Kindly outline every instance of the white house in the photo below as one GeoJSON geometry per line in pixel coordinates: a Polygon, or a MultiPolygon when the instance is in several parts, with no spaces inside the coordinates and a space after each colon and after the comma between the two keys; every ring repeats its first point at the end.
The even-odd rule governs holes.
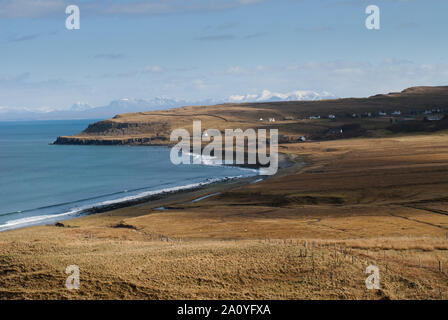
{"type": "Polygon", "coordinates": [[[381,116],[385,116],[388,114],[386,113],[387,112],[379,111],[378,115],[381,116]]]}
{"type": "Polygon", "coordinates": [[[275,118],[269,118],[269,122],[275,122],[275,118]]]}
{"type": "Polygon", "coordinates": [[[331,114],[329,114],[328,117],[330,119],[334,119],[337,117],[335,115],[331,114]]]}
{"type": "Polygon", "coordinates": [[[401,115],[401,111],[397,110],[393,112],[392,115],[401,115]]]}

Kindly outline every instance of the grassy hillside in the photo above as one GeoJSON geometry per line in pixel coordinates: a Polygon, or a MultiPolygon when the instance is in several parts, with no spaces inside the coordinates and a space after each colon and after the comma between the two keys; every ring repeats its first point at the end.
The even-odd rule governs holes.
{"type": "MultiPolygon", "coordinates": [[[[173,129],[184,128],[192,132],[192,120],[202,120],[202,130],[213,128],[223,131],[224,129],[271,128],[279,129],[279,133],[285,141],[293,141],[302,136],[315,140],[320,140],[361,136],[383,136],[401,130],[387,130],[392,125],[390,121],[399,121],[405,116],[412,116],[422,131],[426,131],[427,123],[423,123],[424,110],[440,109],[441,113],[448,114],[448,87],[417,87],[407,89],[399,93],[393,93],[365,98],[357,98],[317,101],[303,101],[260,103],[226,104],[210,106],[184,107],[164,111],[132,113],[118,115],[111,119],[92,124],[81,133],[75,136],[58,137],[56,143],[65,144],[170,144],[169,138],[173,129]],[[378,116],[379,111],[385,111],[388,116],[378,116]],[[320,116],[321,119],[310,120],[310,116],[320,116]],[[400,111],[401,115],[390,115],[395,111],[400,111]],[[337,117],[333,120],[327,117],[331,114],[337,117]],[[268,118],[274,118],[276,122],[269,122],[268,118]]],[[[447,120],[438,130],[448,128],[447,120]]]]}
{"type": "Polygon", "coordinates": [[[257,183],[238,181],[172,195],[146,203],[49,225],[10,231],[0,233],[0,298],[85,299],[318,299],[446,299],[448,294],[448,133],[444,131],[446,120],[430,121],[424,111],[448,108],[448,87],[416,87],[401,92],[361,99],[346,99],[311,102],[293,102],[187,107],[166,111],[119,115],[112,119],[93,124],[78,136],[61,138],[59,143],[98,143],[167,144],[172,128],[191,128],[192,119],[202,119],[204,128],[280,128],[280,133],[292,137],[306,135],[313,138],[305,144],[289,141],[280,144],[279,150],[294,163],[257,183]],[[65,268],[72,263],[80,267],[81,290],[70,291],[65,288],[65,268]],[[367,290],[365,283],[367,265],[376,265],[380,271],[380,290],[367,290]],[[374,113],[381,110],[389,113],[398,110],[403,113],[394,117],[362,116],[353,118],[352,114],[374,113]],[[336,114],[336,119],[302,120],[312,115],[330,114],[336,114]],[[343,130],[343,135],[331,134],[331,128],[343,130]],[[268,117],[276,117],[275,124],[263,121],[268,117]],[[413,120],[402,120],[403,115],[414,116],[413,120]],[[204,196],[209,196],[200,201],[191,201],[204,196]]]}
{"type": "Polygon", "coordinates": [[[211,188],[64,222],[58,226],[42,226],[0,233],[0,298],[157,299],[318,299],[446,299],[448,295],[448,135],[442,133],[388,138],[363,138],[306,143],[283,144],[280,149],[298,163],[259,183],[211,188]],[[78,292],[65,289],[65,267],[74,264],[80,266],[81,288],[78,292]],[[366,290],[366,267],[371,264],[380,268],[380,290],[366,290]],[[213,195],[199,202],[190,201],[208,194],[213,195]],[[168,210],[156,210],[162,205],[168,210]]]}

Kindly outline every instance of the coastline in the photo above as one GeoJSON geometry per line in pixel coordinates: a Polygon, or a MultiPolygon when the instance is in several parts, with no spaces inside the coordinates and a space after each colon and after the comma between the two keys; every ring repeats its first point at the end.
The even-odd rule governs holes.
{"type": "MultiPolygon", "coordinates": [[[[166,209],[170,209],[171,206],[190,202],[195,203],[226,191],[231,190],[285,174],[291,170],[295,171],[303,166],[303,162],[298,163],[296,159],[292,159],[287,153],[279,153],[279,165],[278,172],[272,176],[263,176],[257,175],[246,177],[232,177],[209,183],[204,183],[196,187],[188,188],[181,188],[177,190],[169,191],[121,202],[103,206],[100,208],[92,208],[91,212],[78,217],[72,217],[68,219],[61,220],[67,224],[74,220],[84,219],[90,217],[94,217],[101,218],[102,215],[109,215],[113,212],[120,214],[120,209],[127,209],[131,210],[136,207],[144,206],[145,208],[160,211],[166,209]]],[[[55,223],[45,225],[65,226],[63,222],[58,221],[55,223]]],[[[242,165],[240,168],[247,169],[247,166],[242,165]]]]}
{"type": "Polygon", "coordinates": [[[180,193],[198,191],[203,189],[210,185],[230,182],[242,179],[247,179],[258,176],[231,176],[217,179],[209,178],[205,181],[197,183],[177,186],[169,188],[143,192],[143,193],[121,198],[109,200],[97,204],[71,209],[70,211],[53,214],[43,215],[39,215],[7,221],[8,223],[0,226],[0,232],[26,228],[35,226],[61,224],[61,221],[65,221],[111,211],[118,209],[130,207],[140,204],[162,199],[180,193]]]}
{"type": "Polygon", "coordinates": [[[446,178],[439,173],[448,171],[446,135],[422,135],[400,138],[347,140],[284,145],[281,149],[286,155],[277,174],[252,185],[259,177],[210,184],[200,189],[172,193],[148,202],[69,220],[57,225],[43,225],[0,233],[1,258],[0,299],[268,299],[382,299],[438,299],[439,290],[446,293],[445,273],[438,271],[437,260],[448,265],[446,234],[446,216],[433,211],[447,211],[446,198],[440,199],[447,186],[446,178]],[[380,296],[375,292],[366,295],[364,266],[376,261],[380,269],[388,268],[387,283],[380,296]],[[81,290],[67,290],[64,284],[68,275],[64,272],[69,265],[77,265],[81,273],[81,290]],[[403,288],[403,280],[415,283],[424,277],[429,286],[403,288]],[[337,272],[333,281],[328,275],[336,263],[337,272]],[[315,256],[309,255],[312,244],[315,256]],[[335,288],[335,280],[342,286],[335,288]]]}
{"type": "MultiPolygon", "coordinates": [[[[91,216],[126,208],[131,208],[135,206],[156,204],[160,207],[167,207],[172,200],[180,200],[185,199],[185,201],[192,197],[197,197],[193,201],[199,201],[208,197],[213,193],[219,193],[231,189],[258,182],[264,180],[270,176],[263,178],[258,174],[251,176],[231,176],[217,179],[215,178],[210,178],[202,182],[172,187],[170,188],[144,192],[140,195],[136,195],[107,201],[103,203],[82,208],[74,209],[70,211],[52,215],[38,216],[15,220],[11,220],[12,225],[18,225],[17,227],[5,225],[0,232],[4,232],[45,225],[52,225],[63,226],[65,221],[69,221],[75,219],[80,219],[91,216]]],[[[294,165],[294,161],[289,159],[288,155],[279,153],[279,169],[275,176],[279,175],[284,169],[294,165]]],[[[246,165],[234,165],[243,169],[261,169],[258,167],[249,167],[246,165]]]]}

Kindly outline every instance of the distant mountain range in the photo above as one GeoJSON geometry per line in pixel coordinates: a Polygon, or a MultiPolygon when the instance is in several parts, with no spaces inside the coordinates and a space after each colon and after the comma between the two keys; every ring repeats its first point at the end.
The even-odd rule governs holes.
{"type": "Polygon", "coordinates": [[[265,90],[260,94],[236,95],[229,97],[229,102],[241,103],[246,102],[265,102],[288,101],[296,101],[309,100],[311,101],[327,99],[333,99],[338,98],[330,93],[325,91],[320,93],[312,91],[303,91],[299,90],[288,93],[275,93],[268,90],[265,90]]]}
{"type": "Polygon", "coordinates": [[[0,121],[25,120],[53,120],[76,119],[104,119],[112,117],[118,114],[170,109],[184,106],[209,105],[223,103],[271,102],[282,101],[289,101],[312,100],[332,99],[337,97],[327,92],[318,93],[313,91],[294,91],[290,93],[275,93],[265,90],[260,94],[234,95],[226,99],[217,100],[211,99],[196,101],[192,101],[158,97],[149,100],[137,99],[123,99],[115,100],[104,106],[95,107],[83,102],[76,102],[70,109],[58,110],[43,109],[13,108],[0,107],[0,121]]]}

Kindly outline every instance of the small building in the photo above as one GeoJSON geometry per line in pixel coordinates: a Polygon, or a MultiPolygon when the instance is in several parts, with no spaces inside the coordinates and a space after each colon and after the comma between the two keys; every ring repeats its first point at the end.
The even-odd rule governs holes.
{"type": "Polygon", "coordinates": [[[259,121],[263,121],[263,118],[261,117],[260,116],[259,121]]]}
{"type": "Polygon", "coordinates": [[[275,122],[275,118],[269,118],[269,120],[268,118],[269,122],[275,122]]]}
{"type": "Polygon", "coordinates": [[[377,113],[379,114],[377,115],[382,116],[387,116],[387,113],[383,111],[381,111],[377,113]]]}
{"type": "Polygon", "coordinates": [[[334,119],[337,117],[335,115],[331,114],[329,114],[328,117],[330,119],[334,119]]]}
{"type": "Polygon", "coordinates": [[[397,110],[393,112],[392,115],[401,115],[401,111],[397,110]]]}
{"type": "Polygon", "coordinates": [[[322,118],[319,116],[310,116],[309,119],[312,120],[316,120],[322,118]]]}
{"type": "Polygon", "coordinates": [[[301,136],[296,140],[300,142],[305,142],[306,141],[306,137],[305,136],[301,136]]]}

